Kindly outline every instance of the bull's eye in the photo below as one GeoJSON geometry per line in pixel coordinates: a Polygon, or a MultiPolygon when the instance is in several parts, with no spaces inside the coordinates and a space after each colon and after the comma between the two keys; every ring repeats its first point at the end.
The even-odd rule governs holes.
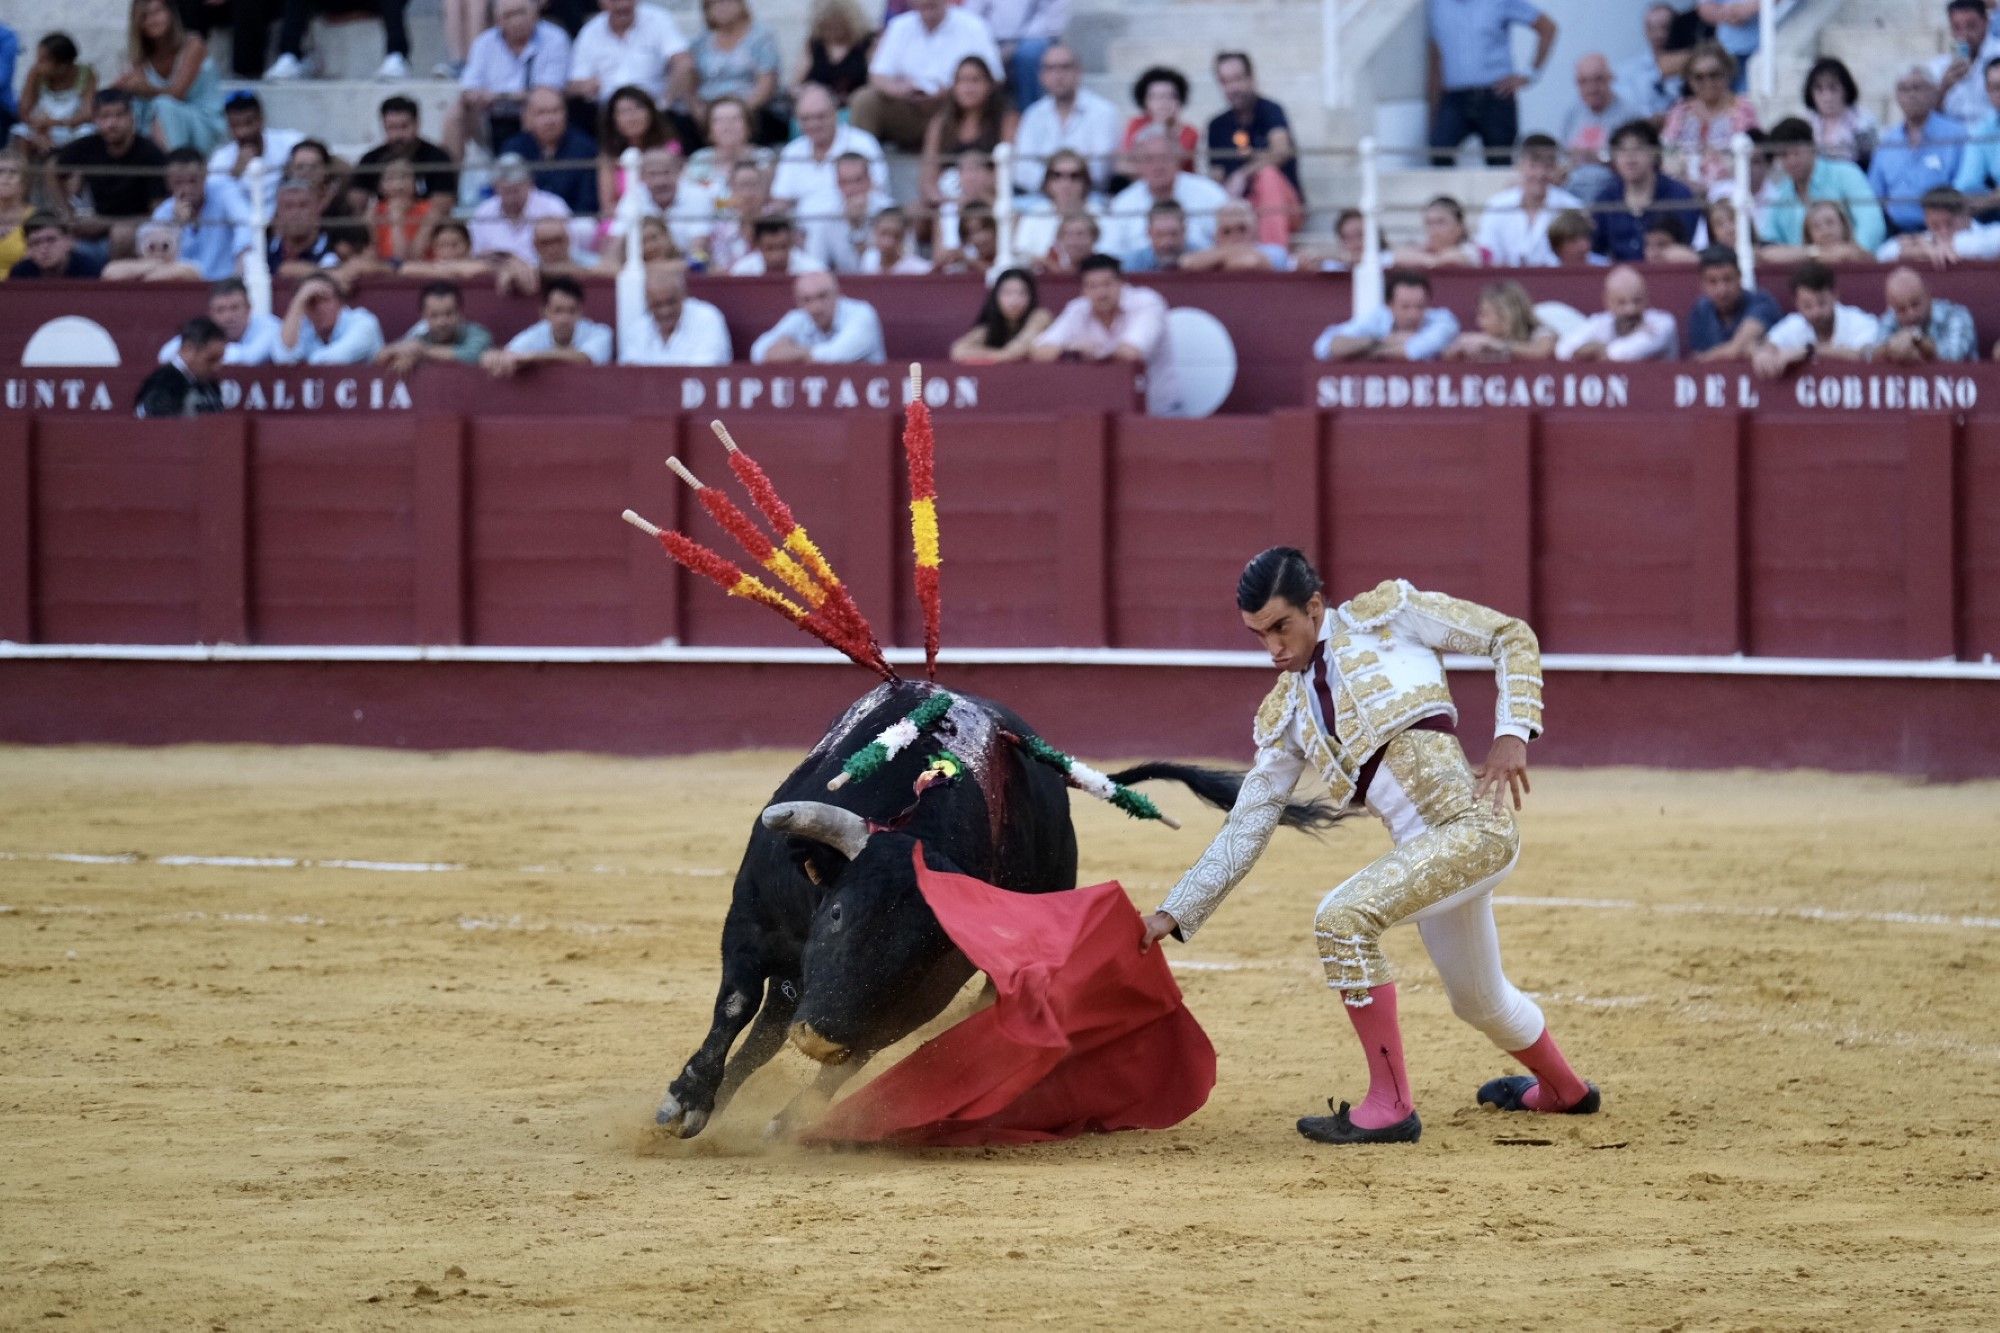
{"type": "Polygon", "coordinates": [[[843,915],[842,908],[837,902],[830,909],[828,918],[830,925],[837,927],[841,924],[843,915]]]}

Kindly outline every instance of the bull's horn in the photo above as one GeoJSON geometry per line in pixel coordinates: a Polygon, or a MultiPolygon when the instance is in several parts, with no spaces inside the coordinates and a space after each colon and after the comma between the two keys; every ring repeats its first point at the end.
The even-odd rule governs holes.
{"type": "Polygon", "coordinates": [[[801,801],[775,804],[764,809],[760,820],[767,829],[821,842],[839,851],[851,861],[859,856],[869,837],[865,821],[853,812],[824,802],[801,801]]]}

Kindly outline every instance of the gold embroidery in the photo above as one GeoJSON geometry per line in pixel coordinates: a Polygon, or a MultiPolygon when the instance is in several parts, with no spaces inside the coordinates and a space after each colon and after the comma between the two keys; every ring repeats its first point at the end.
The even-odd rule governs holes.
{"type": "Polygon", "coordinates": [[[1349,625],[1358,629],[1372,629],[1399,610],[1410,590],[1409,585],[1401,580],[1387,580],[1368,591],[1351,598],[1340,609],[1341,618],[1349,625]]]}
{"type": "Polygon", "coordinates": [[[1282,673],[1259,707],[1253,728],[1253,738],[1258,746],[1267,746],[1279,735],[1291,711],[1292,699],[1291,673],[1282,673]]]}
{"type": "Polygon", "coordinates": [[[1365,650],[1353,656],[1341,656],[1338,660],[1339,669],[1344,674],[1353,674],[1380,663],[1381,658],[1378,653],[1365,650]]]}
{"type": "Polygon", "coordinates": [[[1366,710],[1368,723],[1378,732],[1393,730],[1414,720],[1421,714],[1434,710],[1437,705],[1453,706],[1453,699],[1448,686],[1441,681],[1416,686],[1386,699],[1371,702],[1366,710]]]}

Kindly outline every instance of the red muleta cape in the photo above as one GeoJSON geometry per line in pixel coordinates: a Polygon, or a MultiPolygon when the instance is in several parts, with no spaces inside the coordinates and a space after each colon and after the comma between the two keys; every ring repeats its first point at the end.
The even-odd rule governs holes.
{"type": "Polygon", "coordinates": [[[1117,882],[1044,895],[1009,892],[967,876],[930,870],[918,848],[914,864],[922,893],[951,939],[995,985],[997,1002],[940,1034],[836,1106],[805,1136],[807,1142],[955,1146],[1060,1140],[1086,1132],[1167,1128],[1203,1106],[1216,1078],[1215,1052],[1195,1017],[1188,1011],[1161,949],[1139,952],[1144,925],[1117,882]]]}

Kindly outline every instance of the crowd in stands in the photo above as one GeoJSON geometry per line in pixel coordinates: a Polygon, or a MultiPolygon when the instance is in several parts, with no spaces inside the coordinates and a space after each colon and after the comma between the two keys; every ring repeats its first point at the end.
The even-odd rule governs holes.
{"type": "MultiPolygon", "coordinates": [[[[445,123],[425,126],[416,100],[394,92],[379,104],[379,140],[345,158],[304,126],[272,125],[254,88],[224,94],[205,32],[234,22],[235,74],[279,82],[304,77],[305,0],[224,5],[133,0],[123,68],[93,71],[61,31],[39,36],[17,100],[10,69],[0,99],[0,276],[136,281],[199,278],[217,285],[204,321],[223,335],[222,363],[376,360],[400,370],[449,359],[510,376],[541,360],[701,365],[730,354],[719,311],[687,295],[687,273],[790,276],[798,307],[751,345],[755,360],[880,360],[881,319],[839,288],[843,275],[943,273],[984,281],[984,307],[956,350],[970,360],[1122,356],[1163,366],[1164,306],[1126,272],[1348,270],[1380,257],[1388,300],[1379,310],[1328,329],[1313,350],[1325,358],[1746,357],[1773,374],[1807,354],[1953,358],[1978,354],[1949,303],[1928,293],[1956,264],[2000,257],[2000,38],[1985,0],[1947,0],[1954,52],[1899,71],[1863,71],[1876,94],[1891,80],[1899,120],[1883,127],[1862,107],[1862,83],[1840,60],[1822,59],[1806,78],[1795,113],[1762,126],[1744,77],[1759,36],[1755,0],[1649,5],[1638,17],[1645,50],[1627,60],[1587,53],[1573,65],[1575,95],[1548,131],[1521,125],[1519,94],[1547,71],[1558,25],[1529,0],[1430,0],[1431,158],[1452,163],[1469,139],[1517,179],[1473,214],[1449,193],[1432,198],[1407,241],[1370,247],[1365,218],[1346,208],[1314,239],[1287,112],[1260,92],[1251,54],[1223,50],[1204,73],[1224,109],[1204,123],[1189,118],[1190,77],[1166,65],[1143,70],[1124,109],[1084,87],[1065,0],[889,0],[879,23],[851,0],[815,0],[805,43],[788,56],[748,0],[705,0],[692,41],[666,9],[638,1],[446,0],[447,73],[459,86],[445,123]],[[634,244],[647,268],[647,326],[616,329],[585,318],[581,275],[618,272],[634,244]],[[542,301],[544,320],[502,349],[459,314],[471,283],[542,301]],[[1430,270],[1476,266],[1523,270],[1488,289],[1472,332],[1428,300],[1430,270]],[[1532,270],[1558,266],[1606,268],[1603,310],[1535,313],[1532,270]],[[414,326],[395,342],[352,299],[357,286],[390,273],[427,282],[414,326]],[[1829,262],[1897,262],[1888,310],[1863,317],[1830,294],[1829,262]],[[1698,266],[1705,296],[1682,317],[1649,307],[1640,263],[1698,266]],[[253,252],[291,289],[283,316],[252,329],[235,310],[253,252]],[[1762,258],[1794,265],[1791,315],[1741,281],[1737,256],[1746,240],[1762,258]],[[1037,278],[1072,274],[1086,293],[1060,313],[1040,309],[1037,278]],[[908,197],[892,194],[889,158],[901,152],[917,164],[908,197]],[[1533,32],[1533,56],[1520,65],[1513,29],[1533,32]],[[1733,144],[1751,140],[1747,193],[1733,144]]],[[[403,0],[382,0],[389,79],[409,74],[403,0]]],[[[0,27],[0,66],[31,51],[0,27]]]]}

